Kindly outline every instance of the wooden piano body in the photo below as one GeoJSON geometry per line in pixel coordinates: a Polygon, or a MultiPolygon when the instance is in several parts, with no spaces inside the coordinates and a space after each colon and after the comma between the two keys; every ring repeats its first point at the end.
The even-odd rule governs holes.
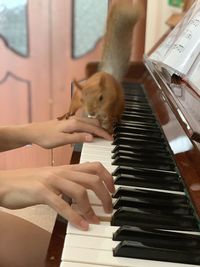
{"type": "MultiPolygon", "coordinates": [[[[170,84],[161,73],[158,73],[151,64],[139,62],[136,62],[131,64],[125,80],[130,82],[143,84],[146,89],[147,95],[153,110],[167,140],[167,141],[173,152],[173,156],[181,175],[184,180],[185,189],[189,194],[191,203],[195,210],[199,220],[200,216],[200,188],[196,191],[192,189],[196,184],[200,183],[200,145],[199,140],[200,104],[200,100],[192,90],[187,85],[182,83],[176,84],[176,88],[175,92],[179,98],[187,94],[184,93],[186,89],[190,97],[190,103],[188,107],[187,102],[174,98],[176,97],[170,85],[174,85],[174,81],[170,84]],[[193,105],[191,105],[191,101],[195,101],[195,109],[199,110],[192,119],[192,123],[190,120],[194,110],[190,110],[193,105]]],[[[52,267],[60,266],[61,257],[67,225],[66,221],[59,217],[57,218],[47,254],[45,266],[52,267]]],[[[97,63],[92,63],[87,66],[87,76],[89,76],[97,70],[97,63]]],[[[75,163],[79,162],[80,152],[75,150],[72,157],[71,163],[75,163]]]]}

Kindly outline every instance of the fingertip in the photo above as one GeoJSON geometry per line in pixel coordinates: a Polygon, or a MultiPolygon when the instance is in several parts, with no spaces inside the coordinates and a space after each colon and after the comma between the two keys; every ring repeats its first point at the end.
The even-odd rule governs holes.
{"type": "Polygon", "coordinates": [[[94,215],[89,218],[89,216],[87,219],[90,223],[95,224],[99,224],[100,222],[100,221],[99,217],[95,214],[92,214],[94,215]]]}
{"type": "Polygon", "coordinates": [[[104,136],[101,136],[104,138],[109,141],[113,141],[114,140],[112,135],[111,135],[107,132],[105,132],[104,136]]]}
{"type": "Polygon", "coordinates": [[[91,134],[86,134],[85,137],[85,141],[88,142],[92,142],[94,138],[93,137],[91,134]]]}
{"type": "Polygon", "coordinates": [[[108,141],[113,141],[114,140],[112,136],[109,136],[108,139],[108,141]]]}
{"type": "Polygon", "coordinates": [[[77,226],[82,230],[87,231],[89,228],[89,224],[86,220],[83,219],[79,222],[81,223],[77,226]]]}
{"type": "Polygon", "coordinates": [[[104,207],[104,211],[109,214],[111,214],[113,212],[113,208],[112,204],[107,207],[104,207]]]}
{"type": "Polygon", "coordinates": [[[112,185],[112,187],[110,191],[110,193],[114,194],[116,190],[114,185],[112,185]]]}

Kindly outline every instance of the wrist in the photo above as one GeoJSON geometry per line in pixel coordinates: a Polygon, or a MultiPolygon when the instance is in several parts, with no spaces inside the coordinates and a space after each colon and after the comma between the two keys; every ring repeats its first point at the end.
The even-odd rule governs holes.
{"type": "Polygon", "coordinates": [[[25,125],[21,126],[16,125],[16,126],[5,126],[0,127],[0,152],[13,149],[24,146],[30,143],[28,137],[26,137],[26,135],[25,131],[26,127],[25,125]]]}
{"type": "Polygon", "coordinates": [[[21,140],[24,144],[25,145],[33,144],[37,144],[36,140],[37,138],[38,133],[37,130],[37,123],[34,122],[34,123],[25,124],[20,126],[18,129],[21,140]]]}
{"type": "Polygon", "coordinates": [[[19,146],[23,146],[28,145],[32,143],[31,138],[31,132],[29,128],[30,128],[29,124],[23,124],[25,125],[13,126],[11,130],[12,130],[13,139],[14,138],[16,138],[16,142],[19,146]]]}

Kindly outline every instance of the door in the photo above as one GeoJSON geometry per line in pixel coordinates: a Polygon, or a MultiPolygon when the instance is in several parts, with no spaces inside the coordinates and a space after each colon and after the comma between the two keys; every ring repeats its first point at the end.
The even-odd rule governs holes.
{"type": "MultiPolygon", "coordinates": [[[[29,123],[33,121],[43,121],[55,118],[65,113],[69,106],[71,99],[71,81],[75,78],[78,80],[85,78],[85,67],[88,62],[99,61],[101,56],[102,42],[107,14],[110,5],[118,0],[115,0],[31,0],[18,0],[12,1],[0,0],[0,110],[0,125],[13,124],[29,123]]],[[[0,154],[0,168],[7,169],[23,167],[29,167],[49,165],[57,165],[69,163],[73,147],[70,145],[50,150],[45,150],[33,145],[30,145],[13,151],[5,152],[0,154]]],[[[135,40],[133,46],[133,59],[141,60],[144,49],[145,20],[137,26],[135,40]]],[[[146,0],[139,0],[146,4],[146,0]]]]}
{"type": "MultiPolygon", "coordinates": [[[[77,22],[80,16],[76,9],[80,11],[80,7],[86,7],[81,12],[88,12],[92,15],[98,4],[99,6],[98,13],[101,21],[101,32],[104,26],[108,4],[108,0],[103,0],[101,5],[97,1],[84,1],[48,0],[20,0],[12,1],[0,0],[0,17],[1,21],[0,32],[0,103],[1,110],[0,115],[0,125],[19,124],[30,123],[36,121],[43,121],[57,117],[67,111],[71,98],[71,81],[73,78],[80,79],[84,78],[84,69],[86,62],[94,60],[99,60],[100,50],[100,40],[101,34],[94,28],[92,34],[97,33],[97,37],[90,36],[89,43],[85,44],[86,48],[81,53],[77,52],[80,47],[73,49],[76,43],[75,39],[80,32],[76,31],[75,20],[77,22]]],[[[69,163],[72,150],[71,145],[51,150],[45,150],[33,145],[11,151],[0,153],[0,169],[10,169],[14,168],[64,164],[69,163]]],[[[89,28],[86,21],[84,26],[89,28]]],[[[85,36],[87,41],[89,36],[85,36]]],[[[98,18],[96,24],[98,27],[98,18]]]]}
{"type": "MultiPolygon", "coordinates": [[[[49,0],[33,0],[35,1],[21,0],[11,1],[1,0],[0,3],[0,90],[0,125],[17,124],[29,123],[33,121],[42,121],[50,118],[51,110],[50,71],[50,65],[49,20],[49,0]]],[[[51,151],[43,150],[35,146],[28,146],[26,147],[0,154],[0,168],[7,169],[22,167],[40,166],[42,165],[51,164],[51,151]]]]}

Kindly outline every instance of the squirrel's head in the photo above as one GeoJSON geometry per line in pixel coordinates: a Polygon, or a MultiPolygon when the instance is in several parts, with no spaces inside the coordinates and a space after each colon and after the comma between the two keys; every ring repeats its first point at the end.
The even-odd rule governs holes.
{"type": "Polygon", "coordinates": [[[104,75],[98,76],[100,75],[94,75],[89,78],[89,79],[82,83],[81,84],[74,80],[74,83],[77,89],[79,90],[80,94],[80,100],[82,104],[82,106],[87,116],[90,117],[95,118],[102,117],[103,112],[106,104],[106,96],[105,98],[106,90],[106,79],[104,75]]]}

